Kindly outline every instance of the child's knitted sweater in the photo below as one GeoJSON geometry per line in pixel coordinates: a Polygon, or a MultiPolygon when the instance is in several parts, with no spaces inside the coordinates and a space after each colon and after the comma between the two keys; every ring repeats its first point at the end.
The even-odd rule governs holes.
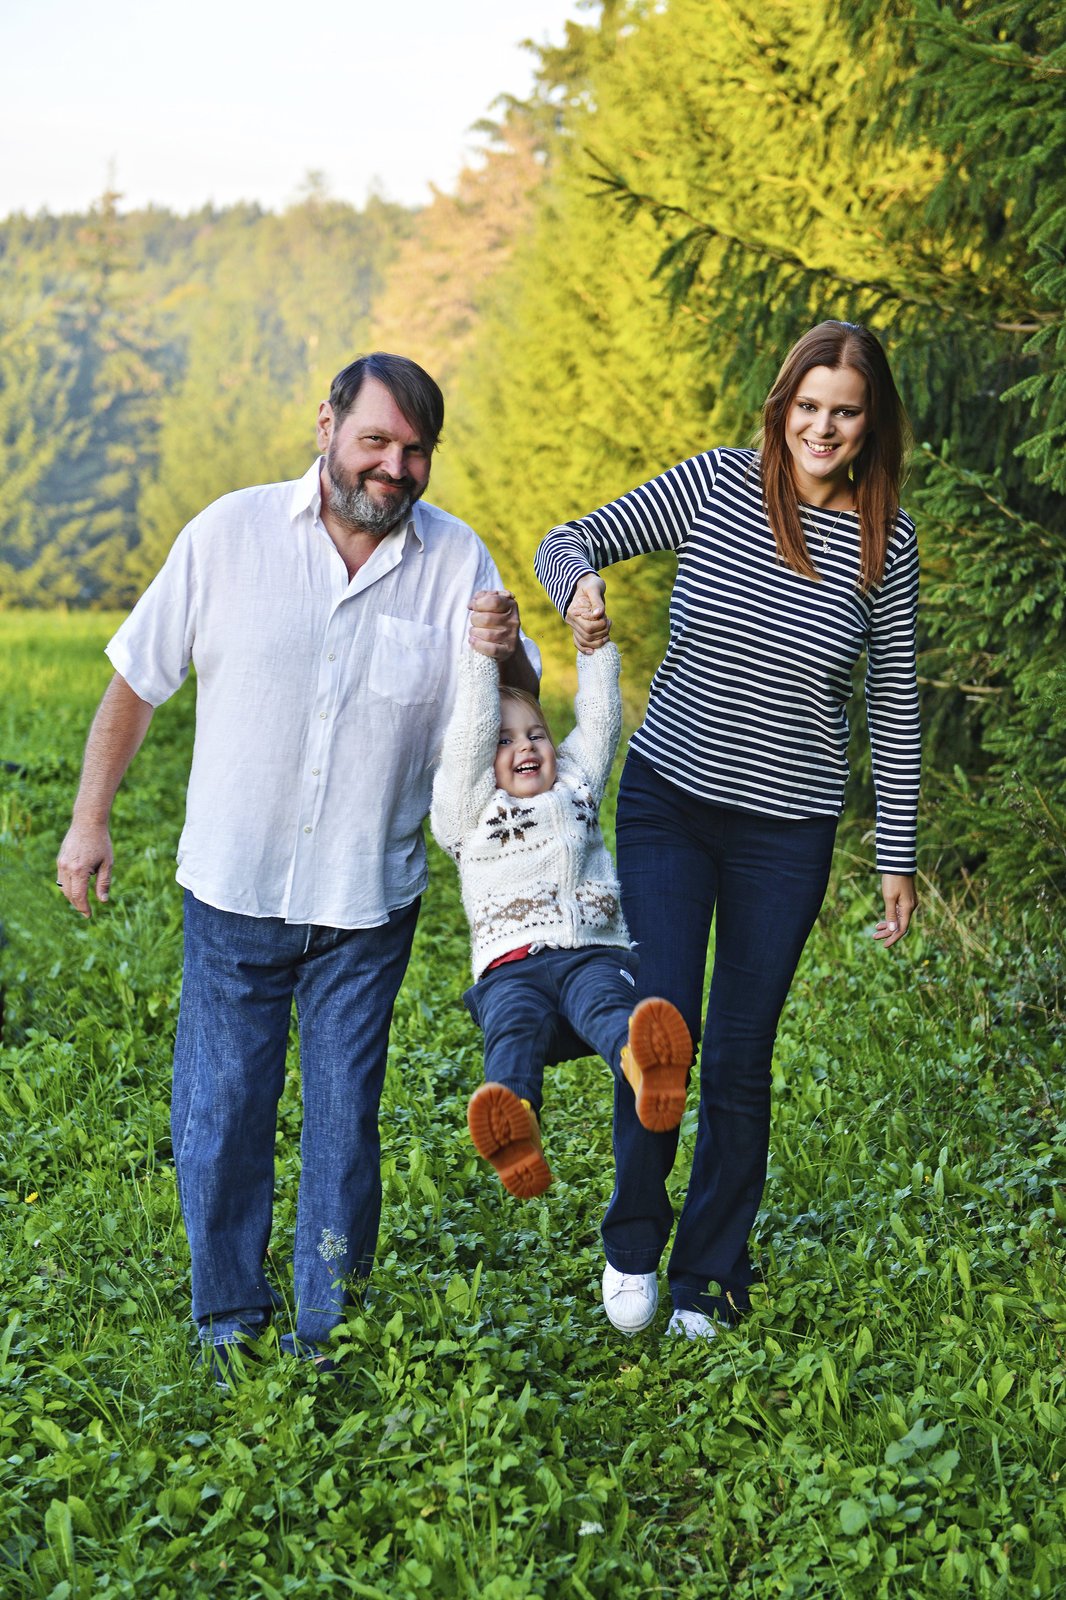
{"type": "Polygon", "coordinates": [[[498,668],[493,660],[468,648],[461,657],[456,703],[445,737],[433,793],[431,825],[434,836],[458,863],[463,902],[471,927],[473,973],[476,979],[494,959],[531,942],[572,949],[594,944],[629,948],[630,940],[621,911],[617,875],[600,831],[598,811],[620,734],[619,654],[611,643],[588,655],[578,654],[577,725],[557,750],[557,779],[549,792],[517,799],[495,785],[494,767],[500,724],[498,668]]]}

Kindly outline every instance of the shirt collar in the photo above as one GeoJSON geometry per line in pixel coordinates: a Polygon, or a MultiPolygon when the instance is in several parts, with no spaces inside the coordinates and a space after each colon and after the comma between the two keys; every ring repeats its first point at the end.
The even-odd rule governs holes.
{"type": "Polygon", "coordinates": [[[315,459],[302,477],[293,482],[289,506],[290,520],[294,522],[302,515],[309,512],[314,517],[320,513],[321,500],[320,468],[323,457],[319,456],[315,459]]]}
{"type": "MultiPolygon", "coordinates": [[[[313,518],[321,516],[321,467],[324,457],[320,455],[315,459],[302,477],[293,483],[290,504],[290,520],[294,522],[301,516],[309,513],[313,518]]],[[[421,502],[416,502],[410,513],[403,528],[393,530],[389,537],[396,533],[405,534],[409,528],[420,548],[424,550],[425,542],[423,527],[423,508],[421,502]]]]}

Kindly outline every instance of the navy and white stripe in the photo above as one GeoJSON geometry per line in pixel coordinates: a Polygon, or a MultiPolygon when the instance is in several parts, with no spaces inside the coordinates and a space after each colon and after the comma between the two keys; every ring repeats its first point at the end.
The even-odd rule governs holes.
{"type": "Polygon", "coordinates": [[[655,550],[675,550],[679,565],[670,603],[670,637],[666,654],[653,680],[645,719],[631,744],[664,778],[701,799],[781,819],[840,814],[847,774],[847,715],[853,670],[864,649],[867,653],[866,696],[877,801],[877,866],[882,872],[914,872],[920,749],[915,647],[918,564],[913,522],[901,511],[889,542],[883,583],[864,597],[856,587],[860,555],[858,516],[802,506],[811,555],[822,582],[803,577],[780,562],[762,504],[757,457],[752,450],[716,449],[691,458],[584,518],[553,529],[538,547],[534,569],[555,605],[564,614],[579,578],[594,570],[655,550]]]}

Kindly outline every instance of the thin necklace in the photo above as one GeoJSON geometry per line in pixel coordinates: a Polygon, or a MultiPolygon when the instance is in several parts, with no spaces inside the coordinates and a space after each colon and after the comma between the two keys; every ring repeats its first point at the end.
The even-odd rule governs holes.
{"type": "Polygon", "coordinates": [[[851,508],[842,508],[837,514],[833,522],[827,530],[822,530],[810,519],[805,518],[805,512],[809,509],[800,502],[799,509],[801,522],[806,521],[810,531],[821,539],[821,548],[823,553],[829,553],[831,548],[831,537],[835,532],[842,518],[851,508]]]}

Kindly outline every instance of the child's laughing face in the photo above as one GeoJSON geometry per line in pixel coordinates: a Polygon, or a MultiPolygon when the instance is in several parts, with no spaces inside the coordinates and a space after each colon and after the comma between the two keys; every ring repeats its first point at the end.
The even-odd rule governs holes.
{"type": "Polygon", "coordinates": [[[499,740],[494,766],[495,779],[498,786],[514,797],[525,798],[548,792],[556,781],[556,760],[554,747],[542,720],[530,706],[506,696],[501,696],[500,707],[501,716],[499,740]]]}

